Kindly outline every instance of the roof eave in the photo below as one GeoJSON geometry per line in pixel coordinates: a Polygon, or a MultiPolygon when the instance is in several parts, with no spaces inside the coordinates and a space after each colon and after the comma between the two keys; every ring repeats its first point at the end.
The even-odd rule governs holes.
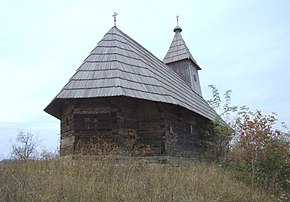
{"type": "Polygon", "coordinates": [[[201,70],[201,68],[193,59],[189,57],[188,59],[189,59],[191,63],[192,63],[196,66],[198,70],[201,70]]]}
{"type": "Polygon", "coordinates": [[[62,102],[63,104],[62,100],[58,99],[55,99],[43,110],[47,113],[60,120],[61,120],[62,111],[61,107],[62,109],[62,102]]]}
{"type": "Polygon", "coordinates": [[[188,60],[195,66],[196,66],[198,70],[201,70],[201,68],[192,58],[188,57],[183,59],[171,61],[170,62],[166,62],[167,59],[164,59],[163,62],[164,63],[167,65],[181,61],[188,60]]]}

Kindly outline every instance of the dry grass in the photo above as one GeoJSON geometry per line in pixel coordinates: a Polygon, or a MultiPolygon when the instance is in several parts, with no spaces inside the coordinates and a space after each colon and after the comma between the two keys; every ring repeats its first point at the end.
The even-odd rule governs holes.
{"type": "MultiPolygon", "coordinates": [[[[121,163],[109,158],[103,158],[96,161],[92,160],[84,159],[73,160],[69,159],[57,159],[45,161],[22,161],[6,163],[0,165],[0,201],[167,201],[249,201],[251,189],[243,183],[234,180],[229,173],[223,171],[216,165],[207,165],[200,163],[188,166],[180,166],[164,164],[156,164],[145,162],[140,160],[136,161],[130,160],[121,163]]],[[[275,201],[272,197],[260,190],[253,190],[253,201],[275,201]]]]}

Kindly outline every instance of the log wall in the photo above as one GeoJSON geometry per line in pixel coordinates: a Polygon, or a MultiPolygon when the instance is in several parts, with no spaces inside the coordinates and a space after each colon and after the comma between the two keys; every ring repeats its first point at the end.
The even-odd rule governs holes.
{"type": "Polygon", "coordinates": [[[93,154],[95,151],[95,146],[114,146],[123,150],[129,151],[128,155],[139,156],[179,156],[191,158],[200,158],[203,148],[200,139],[202,139],[199,128],[208,121],[193,113],[180,107],[174,105],[123,97],[112,97],[108,98],[100,98],[88,99],[68,100],[64,105],[61,122],[61,155],[68,155],[80,153],[87,154],[93,154]]]}
{"type": "Polygon", "coordinates": [[[196,159],[200,159],[202,158],[206,148],[203,142],[202,128],[204,128],[208,122],[208,121],[200,116],[185,109],[176,106],[170,105],[166,105],[165,113],[166,125],[166,152],[168,156],[177,156],[196,159]]]}

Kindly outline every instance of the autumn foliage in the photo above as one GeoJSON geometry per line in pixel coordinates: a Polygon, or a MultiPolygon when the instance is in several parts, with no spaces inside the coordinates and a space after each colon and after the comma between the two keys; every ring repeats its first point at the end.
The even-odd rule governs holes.
{"type": "MultiPolygon", "coordinates": [[[[208,100],[208,102],[212,108],[216,110],[224,121],[235,131],[231,144],[232,147],[225,157],[226,161],[220,162],[227,168],[234,171],[238,179],[250,183],[253,189],[256,186],[261,186],[278,196],[283,196],[282,199],[288,201],[290,197],[290,169],[290,132],[284,124],[284,129],[278,125],[277,115],[274,113],[270,115],[263,115],[259,109],[253,112],[246,106],[239,107],[231,105],[231,90],[226,91],[223,98],[220,95],[218,89],[213,85],[209,85],[212,92],[212,99],[208,100]]],[[[216,129],[219,129],[221,125],[213,125],[216,136],[220,134],[227,135],[222,131],[216,129]]]]}
{"type": "Polygon", "coordinates": [[[240,139],[239,140],[240,146],[242,150],[242,157],[246,163],[246,167],[251,171],[252,179],[252,183],[256,182],[262,184],[267,188],[281,188],[286,189],[289,185],[289,171],[290,166],[289,155],[289,140],[286,133],[283,133],[281,130],[275,129],[277,119],[275,114],[269,115],[262,115],[261,111],[257,110],[256,112],[242,112],[238,122],[240,139]]]}

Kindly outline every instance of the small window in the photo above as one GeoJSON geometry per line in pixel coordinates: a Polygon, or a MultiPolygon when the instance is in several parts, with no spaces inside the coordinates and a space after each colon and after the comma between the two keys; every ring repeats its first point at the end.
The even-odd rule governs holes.
{"type": "Polygon", "coordinates": [[[173,132],[173,127],[172,123],[170,123],[169,127],[169,131],[172,135],[174,131],[173,132]]]}
{"type": "Polygon", "coordinates": [[[196,83],[197,80],[196,75],[192,75],[194,76],[194,80],[196,83]]]}
{"type": "Polygon", "coordinates": [[[190,123],[190,133],[193,134],[194,132],[193,124],[192,126],[190,123]]]}
{"type": "Polygon", "coordinates": [[[74,119],[74,124],[75,130],[79,131],[80,130],[94,130],[96,126],[94,125],[96,125],[95,121],[96,123],[94,116],[90,115],[84,115],[80,114],[82,115],[76,115],[74,119]]]}
{"type": "Polygon", "coordinates": [[[86,117],[84,119],[84,123],[85,129],[92,129],[94,124],[93,119],[94,118],[86,117]]]}

